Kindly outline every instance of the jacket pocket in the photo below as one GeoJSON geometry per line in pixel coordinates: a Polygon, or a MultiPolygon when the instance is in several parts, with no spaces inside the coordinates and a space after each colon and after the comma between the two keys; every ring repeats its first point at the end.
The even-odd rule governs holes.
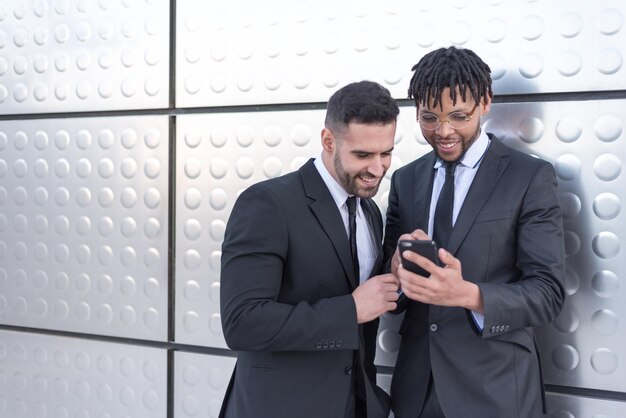
{"type": "Polygon", "coordinates": [[[476,217],[475,223],[486,222],[509,219],[513,216],[513,210],[502,210],[500,211],[492,211],[482,212],[476,217]]]}

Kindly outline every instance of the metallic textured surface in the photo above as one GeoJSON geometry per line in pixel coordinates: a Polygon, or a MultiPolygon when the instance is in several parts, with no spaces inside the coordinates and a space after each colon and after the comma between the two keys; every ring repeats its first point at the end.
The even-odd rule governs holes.
{"type": "Polygon", "coordinates": [[[384,2],[279,0],[268,2],[245,0],[234,2],[179,0],[177,4],[176,99],[179,107],[325,101],[335,89],[351,81],[370,79],[384,83],[397,98],[405,98],[412,67],[425,53],[440,46],[455,45],[474,49],[491,66],[495,92],[501,94],[626,89],[626,72],[623,46],[626,40],[624,3],[619,0],[572,3],[568,0],[513,2],[498,0],[477,3],[467,0],[448,2],[413,2],[409,0],[393,0],[384,2]]]}
{"type": "Polygon", "coordinates": [[[124,344],[106,343],[74,338],[36,335],[19,332],[0,331],[0,416],[9,418],[26,417],[95,417],[102,418],[125,417],[166,417],[167,383],[166,351],[143,347],[130,347],[124,344]]]}
{"type": "Polygon", "coordinates": [[[168,148],[167,116],[138,117],[54,119],[0,122],[0,287],[0,320],[3,324],[149,339],[165,340],[167,333],[167,296],[168,148]]]}
{"type": "Polygon", "coordinates": [[[8,114],[150,108],[161,108],[168,106],[169,46],[169,2],[165,0],[130,1],[42,0],[3,0],[0,4],[0,114],[8,114]]]}
{"type": "Polygon", "coordinates": [[[235,364],[235,358],[178,352],[175,355],[174,390],[174,417],[179,418],[189,418],[199,416],[217,418],[227,386],[235,364]]]}
{"type": "Polygon", "coordinates": [[[570,396],[561,394],[553,394],[547,393],[546,400],[548,405],[547,418],[620,418],[626,416],[626,402],[593,399],[585,397],[570,396]]]}

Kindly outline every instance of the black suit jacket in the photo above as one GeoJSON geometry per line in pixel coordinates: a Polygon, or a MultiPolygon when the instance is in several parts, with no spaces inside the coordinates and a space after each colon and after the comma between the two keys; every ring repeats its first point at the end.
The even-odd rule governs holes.
{"type": "MultiPolygon", "coordinates": [[[[221,416],[243,418],[343,417],[355,372],[367,377],[364,384],[369,418],[386,418],[389,410],[388,396],[375,385],[376,373],[373,363],[378,320],[362,326],[357,325],[355,304],[351,293],[360,281],[354,276],[348,238],[337,206],[311,159],[299,171],[253,185],[240,195],[229,218],[222,249],[221,288],[221,313],[225,339],[229,347],[239,351],[236,366],[224,400],[221,416]]],[[[371,200],[361,199],[363,209],[369,218],[379,246],[379,255],[372,274],[378,274],[382,265],[382,217],[378,208],[371,200]]]]}
{"type": "MultiPolygon", "coordinates": [[[[562,215],[556,191],[556,178],[551,164],[507,147],[491,135],[491,141],[456,220],[447,250],[461,261],[464,279],[474,282],[479,286],[484,302],[484,329],[479,332],[470,313],[462,309],[423,304],[406,300],[406,314],[400,329],[402,340],[392,382],[392,408],[398,418],[413,417],[421,410],[431,369],[441,406],[447,417],[480,418],[536,418],[542,415],[543,387],[538,353],[532,327],[549,322],[558,314],[564,301],[563,283],[565,262],[562,215]]],[[[432,152],[396,171],[392,177],[384,245],[387,259],[393,254],[399,236],[419,228],[427,230],[436,155],[432,152]]]]}

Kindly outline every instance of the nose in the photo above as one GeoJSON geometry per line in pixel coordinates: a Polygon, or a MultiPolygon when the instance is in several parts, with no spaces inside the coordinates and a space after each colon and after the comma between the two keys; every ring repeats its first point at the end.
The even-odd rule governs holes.
{"type": "Polygon", "coordinates": [[[373,175],[377,177],[382,177],[384,174],[386,170],[385,163],[382,157],[379,156],[374,158],[368,168],[368,171],[373,175]]]}
{"type": "Polygon", "coordinates": [[[454,130],[455,129],[452,129],[448,120],[441,120],[439,126],[435,131],[436,134],[441,137],[445,137],[451,134],[454,130]]]}

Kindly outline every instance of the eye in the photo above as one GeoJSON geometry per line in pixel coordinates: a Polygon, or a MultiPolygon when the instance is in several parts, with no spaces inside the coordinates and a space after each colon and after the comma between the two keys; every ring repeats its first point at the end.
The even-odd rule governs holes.
{"type": "Polygon", "coordinates": [[[464,122],[468,120],[468,118],[464,113],[456,112],[458,113],[453,113],[449,115],[449,120],[453,122],[464,122]]]}
{"type": "Polygon", "coordinates": [[[438,117],[432,114],[423,114],[420,116],[420,120],[427,123],[433,123],[438,121],[438,117]]]}

